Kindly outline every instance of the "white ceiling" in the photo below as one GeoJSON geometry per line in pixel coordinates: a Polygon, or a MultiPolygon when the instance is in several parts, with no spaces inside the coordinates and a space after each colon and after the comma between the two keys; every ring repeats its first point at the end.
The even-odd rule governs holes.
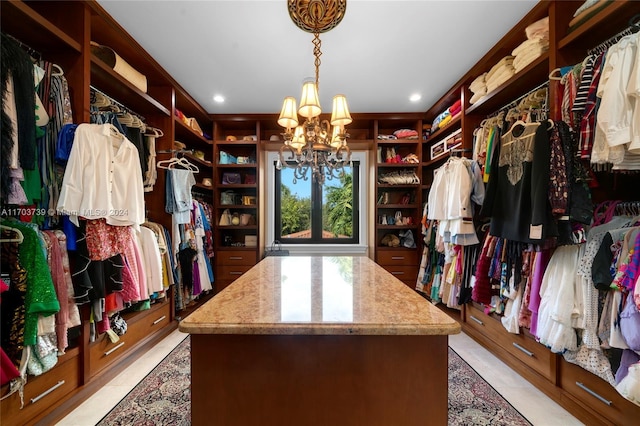
{"type": "MultiPolygon", "coordinates": [[[[398,1],[348,0],[345,18],[335,29],[321,35],[322,51],[319,84],[321,103],[326,111],[330,110],[333,94],[346,94],[351,112],[424,112],[447,91],[536,4],[537,0],[498,1],[494,0],[428,0],[398,1]],[[423,95],[419,102],[409,102],[409,96],[415,93],[423,95]]],[[[254,0],[148,1],[98,0],[102,7],[140,43],[201,105],[209,114],[278,113],[285,95],[299,98],[303,79],[314,76],[312,35],[297,28],[289,18],[286,0],[254,0]],[[225,103],[214,103],[213,96],[224,95],[225,103]]]]}

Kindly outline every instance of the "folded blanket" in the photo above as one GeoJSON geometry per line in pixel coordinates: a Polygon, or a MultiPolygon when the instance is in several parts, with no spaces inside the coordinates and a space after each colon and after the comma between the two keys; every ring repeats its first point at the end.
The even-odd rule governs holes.
{"type": "Polygon", "coordinates": [[[569,26],[570,30],[580,25],[589,19],[610,3],[612,3],[612,0],[600,0],[590,7],[584,10],[576,16],[569,22],[569,26]]]}
{"type": "Polygon", "coordinates": [[[461,104],[458,104],[455,109],[451,110],[450,108],[450,114],[454,119],[455,117],[455,116],[461,112],[461,104]]]}
{"type": "Polygon", "coordinates": [[[461,107],[461,100],[457,100],[454,104],[449,107],[448,109],[451,115],[453,115],[455,114],[454,110],[462,108],[461,107]]]}
{"type": "Polygon", "coordinates": [[[586,0],[582,5],[577,8],[573,15],[574,18],[585,10],[591,7],[596,4],[600,0],[586,0]]]}

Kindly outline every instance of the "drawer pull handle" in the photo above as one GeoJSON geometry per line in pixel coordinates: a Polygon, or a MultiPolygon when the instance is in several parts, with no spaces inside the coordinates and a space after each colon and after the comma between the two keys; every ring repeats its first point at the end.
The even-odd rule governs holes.
{"type": "Polygon", "coordinates": [[[35,403],[55,390],[65,384],[65,380],[60,380],[53,386],[39,395],[35,397],[30,399],[31,403],[35,403]]]}
{"type": "Polygon", "coordinates": [[[523,347],[517,343],[516,342],[512,342],[513,346],[515,347],[527,355],[531,357],[533,357],[535,354],[532,352],[523,347]]]}
{"type": "Polygon", "coordinates": [[[392,256],[391,259],[394,260],[403,260],[406,258],[403,256],[392,256]]]}
{"type": "Polygon", "coordinates": [[[483,321],[479,319],[472,315],[470,315],[470,319],[479,324],[484,326],[484,325],[483,321]]]}
{"type": "Polygon", "coordinates": [[[404,275],[404,272],[400,271],[392,271],[392,273],[391,271],[392,275],[404,275]]]}
{"type": "Polygon", "coordinates": [[[592,390],[582,383],[575,381],[576,385],[602,402],[609,406],[613,405],[612,404],[612,401],[608,400],[592,390]]]}
{"type": "Polygon", "coordinates": [[[242,272],[234,271],[230,271],[229,274],[232,275],[241,275],[244,273],[242,272]]]}
{"type": "Polygon", "coordinates": [[[164,320],[166,317],[166,315],[164,315],[162,316],[153,322],[152,325],[156,325],[157,324],[164,320]]]}
{"type": "Polygon", "coordinates": [[[241,256],[230,256],[229,259],[232,260],[243,260],[243,257],[241,256]]]}
{"type": "Polygon", "coordinates": [[[125,342],[122,342],[120,343],[111,349],[105,352],[104,351],[104,356],[108,356],[109,355],[123,346],[124,346],[125,342]]]}

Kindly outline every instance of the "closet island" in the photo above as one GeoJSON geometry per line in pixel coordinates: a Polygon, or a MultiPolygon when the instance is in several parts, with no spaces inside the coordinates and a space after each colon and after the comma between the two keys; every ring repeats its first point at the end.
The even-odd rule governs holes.
{"type": "Polygon", "coordinates": [[[351,425],[362,424],[447,425],[447,357],[448,335],[460,333],[460,325],[367,257],[313,257],[267,257],[180,323],[180,330],[191,334],[191,381],[192,425],[242,425],[251,424],[272,425],[291,424],[320,425],[332,424],[351,425]]]}

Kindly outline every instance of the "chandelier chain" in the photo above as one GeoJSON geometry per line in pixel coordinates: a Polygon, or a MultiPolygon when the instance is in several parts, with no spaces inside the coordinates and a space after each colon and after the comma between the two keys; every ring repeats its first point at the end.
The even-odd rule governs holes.
{"type": "Polygon", "coordinates": [[[319,73],[322,52],[320,34],[332,30],[342,19],[346,9],[346,0],[288,0],[289,16],[300,29],[313,34],[313,50],[315,70],[315,84],[308,81],[304,82],[303,93],[299,113],[305,117],[304,123],[299,124],[296,109],[295,99],[291,97],[285,98],[278,123],[285,128],[284,136],[284,144],[280,147],[279,158],[276,164],[276,168],[288,167],[294,170],[293,181],[312,179],[322,185],[326,180],[344,177],[346,167],[351,165],[351,152],[347,144],[348,134],[345,130],[345,126],[352,122],[344,95],[334,96],[331,120],[320,120],[321,110],[318,97],[319,85],[319,73]],[[284,158],[287,152],[289,158],[284,158]]]}
{"type": "Polygon", "coordinates": [[[322,55],[321,48],[321,41],[318,32],[314,33],[314,38],[312,42],[314,46],[314,50],[313,50],[315,58],[314,65],[315,63],[315,80],[316,88],[319,92],[319,70],[321,62],[320,57],[322,55]]]}

